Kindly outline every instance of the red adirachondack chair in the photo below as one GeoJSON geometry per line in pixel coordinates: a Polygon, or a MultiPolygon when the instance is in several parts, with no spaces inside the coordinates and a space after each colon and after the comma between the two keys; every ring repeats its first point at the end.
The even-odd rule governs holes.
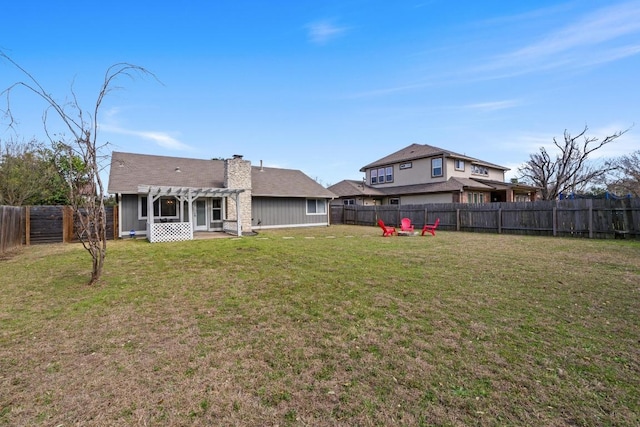
{"type": "Polygon", "coordinates": [[[382,219],[378,220],[378,224],[383,231],[383,237],[393,236],[391,235],[397,234],[395,227],[386,226],[382,220],[380,220],[382,219]]]}
{"type": "Polygon", "coordinates": [[[401,221],[401,231],[412,232],[414,231],[414,226],[411,224],[411,220],[408,218],[403,218],[401,221]]]}
{"type": "Polygon", "coordinates": [[[430,233],[433,236],[435,236],[435,231],[439,224],[439,218],[437,218],[434,224],[426,224],[422,229],[422,234],[420,235],[424,236],[426,232],[430,233]]]}

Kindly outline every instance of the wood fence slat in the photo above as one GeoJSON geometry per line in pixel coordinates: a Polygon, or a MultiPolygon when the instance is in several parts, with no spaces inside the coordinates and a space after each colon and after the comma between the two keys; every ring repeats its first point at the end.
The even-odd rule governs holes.
{"type": "MultiPolygon", "coordinates": [[[[32,206],[22,207],[0,206],[0,253],[23,244],[29,245],[34,244],[67,242],[77,242],[76,224],[72,209],[67,206],[32,206]]],[[[108,240],[117,238],[117,208],[109,205],[106,209],[106,234],[108,240]]]]}
{"type": "Polygon", "coordinates": [[[640,198],[627,198],[618,200],[596,199],[575,199],[571,200],[476,204],[454,203],[442,203],[418,205],[381,205],[373,206],[353,205],[343,206],[331,205],[332,223],[339,223],[374,226],[379,218],[387,224],[397,226],[401,218],[408,217],[417,228],[427,223],[434,223],[436,218],[440,218],[440,228],[447,230],[554,236],[565,237],[612,238],[622,235],[640,239],[640,198]]]}
{"type": "Polygon", "coordinates": [[[22,245],[23,237],[22,228],[23,220],[23,209],[20,207],[4,206],[0,206],[0,255],[22,245]]]}

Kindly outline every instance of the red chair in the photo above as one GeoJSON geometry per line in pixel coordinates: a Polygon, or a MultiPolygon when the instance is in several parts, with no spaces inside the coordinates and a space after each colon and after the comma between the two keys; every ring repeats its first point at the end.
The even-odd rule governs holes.
{"type": "Polygon", "coordinates": [[[382,220],[380,220],[382,219],[378,220],[378,224],[383,231],[383,237],[389,237],[387,236],[397,235],[397,231],[396,231],[395,227],[386,226],[382,220]]]}
{"type": "Polygon", "coordinates": [[[422,229],[422,234],[420,235],[424,236],[426,232],[430,233],[431,235],[435,236],[435,231],[439,224],[439,218],[437,218],[434,224],[426,224],[422,229]]]}
{"type": "Polygon", "coordinates": [[[414,226],[411,224],[411,220],[408,218],[403,218],[401,221],[401,231],[412,232],[414,231],[414,226]]]}

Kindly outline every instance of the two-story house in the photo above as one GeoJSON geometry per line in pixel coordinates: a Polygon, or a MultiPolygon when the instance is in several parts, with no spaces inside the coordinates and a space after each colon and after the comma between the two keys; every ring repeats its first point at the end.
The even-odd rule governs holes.
{"type": "Polygon", "coordinates": [[[340,198],[333,203],[370,205],[378,204],[469,203],[509,202],[518,201],[532,201],[536,199],[537,188],[525,185],[505,182],[505,172],[510,169],[492,163],[429,145],[413,144],[360,168],[365,175],[362,181],[344,180],[328,188],[340,198]]]}

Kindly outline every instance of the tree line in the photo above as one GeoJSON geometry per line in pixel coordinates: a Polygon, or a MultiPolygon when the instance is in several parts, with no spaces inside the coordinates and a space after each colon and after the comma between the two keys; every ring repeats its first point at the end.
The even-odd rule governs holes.
{"type": "MultiPolygon", "coordinates": [[[[69,181],[72,177],[70,171],[74,170],[83,171],[86,167],[80,158],[75,156],[70,159],[65,156],[63,152],[54,145],[48,146],[44,143],[36,140],[22,141],[11,139],[4,141],[0,139],[0,205],[18,206],[31,205],[70,205],[69,188],[75,184],[69,181]],[[75,164],[70,165],[70,161],[75,164]]],[[[87,179],[80,172],[78,186],[88,185],[87,179]]]]}

